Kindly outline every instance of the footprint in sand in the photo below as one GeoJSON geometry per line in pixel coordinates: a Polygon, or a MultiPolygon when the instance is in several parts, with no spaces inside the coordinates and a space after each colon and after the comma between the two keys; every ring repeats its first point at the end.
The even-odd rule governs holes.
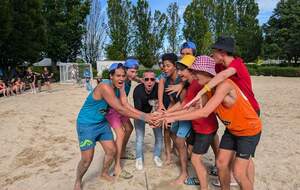
{"type": "Polygon", "coordinates": [[[45,152],[43,151],[41,151],[35,148],[24,148],[23,151],[17,154],[13,164],[12,165],[16,168],[23,166],[25,166],[38,162],[44,158],[45,154],[45,152]]]}

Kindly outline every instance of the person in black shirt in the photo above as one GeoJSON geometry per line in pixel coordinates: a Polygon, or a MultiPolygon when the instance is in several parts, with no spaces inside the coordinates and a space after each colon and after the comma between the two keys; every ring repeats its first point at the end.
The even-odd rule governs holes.
{"type": "MultiPolygon", "coordinates": [[[[158,85],[155,81],[155,73],[152,71],[145,71],[143,75],[143,83],[138,85],[135,89],[133,93],[134,104],[135,108],[146,113],[154,112],[156,110],[158,97],[158,85]]],[[[145,132],[145,122],[141,120],[134,120],[134,122],[136,133],[136,167],[139,171],[143,169],[143,161],[144,157],[143,152],[143,148],[145,132]]],[[[162,133],[162,127],[157,128],[153,128],[155,139],[155,143],[153,152],[154,154],[154,161],[157,167],[162,167],[162,162],[160,158],[163,140],[162,133]]]]}
{"type": "Polygon", "coordinates": [[[42,73],[42,77],[47,88],[47,91],[50,92],[51,88],[50,84],[51,80],[52,76],[53,78],[53,73],[50,73],[47,68],[48,67],[44,67],[44,72],[42,73]]]}

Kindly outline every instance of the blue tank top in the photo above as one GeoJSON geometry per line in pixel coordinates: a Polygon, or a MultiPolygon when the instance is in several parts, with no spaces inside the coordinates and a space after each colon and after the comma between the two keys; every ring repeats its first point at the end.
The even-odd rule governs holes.
{"type": "MultiPolygon", "coordinates": [[[[93,97],[93,92],[95,91],[92,91],[88,96],[83,105],[78,115],[77,119],[77,123],[79,123],[87,125],[96,125],[106,120],[105,118],[105,114],[106,114],[108,109],[108,105],[106,101],[103,98],[99,100],[95,100],[93,97]]],[[[105,79],[101,82],[104,83],[112,85],[110,80],[105,79]]]]}

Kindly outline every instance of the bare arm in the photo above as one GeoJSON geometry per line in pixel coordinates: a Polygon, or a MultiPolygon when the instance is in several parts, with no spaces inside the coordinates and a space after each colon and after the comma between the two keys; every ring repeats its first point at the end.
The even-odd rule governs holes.
{"type": "Polygon", "coordinates": [[[142,114],[142,112],[136,109],[129,104],[125,90],[125,89],[124,85],[120,90],[120,96],[121,104],[127,108],[129,110],[137,114],[142,114]]]}
{"type": "Polygon", "coordinates": [[[159,81],[158,90],[158,108],[159,110],[157,111],[160,111],[160,109],[165,109],[163,102],[163,98],[164,88],[165,79],[161,78],[159,81]]]}
{"type": "Polygon", "coordinates": [[[106,84],[102,84],[98,86],[96,90],[99,92],[100,92],[101,96],[109,105],[111,107],[121,114],[122,115],[136,119],[144,119],[142,118],[148,119],[150,118],[145,118],[145,114],[144,113],[138,114],[128,109],[124,106],[121,103],[119,99],[115,96],[115,91],[114,93],[113,88],[106,84]],[[100,91],[100,87],[102,87],[101,89],[100,91]]]}
{"type": "Polygon", "coordinates": [[[185,110],[179,113],[174,116],[174,115],[171,116],[167,115],[166,119],[168,122],[173,122],[176,120],[192,120],[200,118],[205,118],[209,116],[217,107],[217,106],[221,104],[224,99],[225,96],[232,90],[232,86],[227,82],[225,81],[218,86],[214,95],[207,103],[202,109],[196,109],[195,111],[185,110]]]}
{"type": "MultiPolygon", "coordinates": [[[[212,89],[219,84],[235,74],[237,69],[230,67],[225,70],[219,73],[214,77],[206,84],[208,87],[208,88],[212,89]]],[[[186,108],[191,106],[196,102],[200,100],[203,94],[204,95],[207,91],[207,89],[206,88],[202,88],[194,98],[188,103],[184,106],[186,108]]]]}

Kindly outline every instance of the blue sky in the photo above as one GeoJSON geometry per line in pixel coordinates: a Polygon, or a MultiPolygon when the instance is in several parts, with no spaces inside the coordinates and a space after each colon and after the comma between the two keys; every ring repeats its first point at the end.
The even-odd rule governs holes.
{"type": "MultiPolygon", "coordinates": [[[[148,0],[150,7],[152,11],[157,10],[159,10],[165,13],[168,6],[171,2],[177,2],[179,6],[179,11],[180,15],[182,15],[184,11],[186,6],[192,1],[190,0],[148,0]]],[[[258,17],[260,25],[261,25],[267,22],[273,11],[279,1],[280,0],[256,0],[259,6],[260,11],[258,17]]],[[[106,6],[106,0],[100,0],[104,3],[101,5],[106,6]]],[[[132,2],[134,3],[138,0],[134,0],[132,2]]]]}

